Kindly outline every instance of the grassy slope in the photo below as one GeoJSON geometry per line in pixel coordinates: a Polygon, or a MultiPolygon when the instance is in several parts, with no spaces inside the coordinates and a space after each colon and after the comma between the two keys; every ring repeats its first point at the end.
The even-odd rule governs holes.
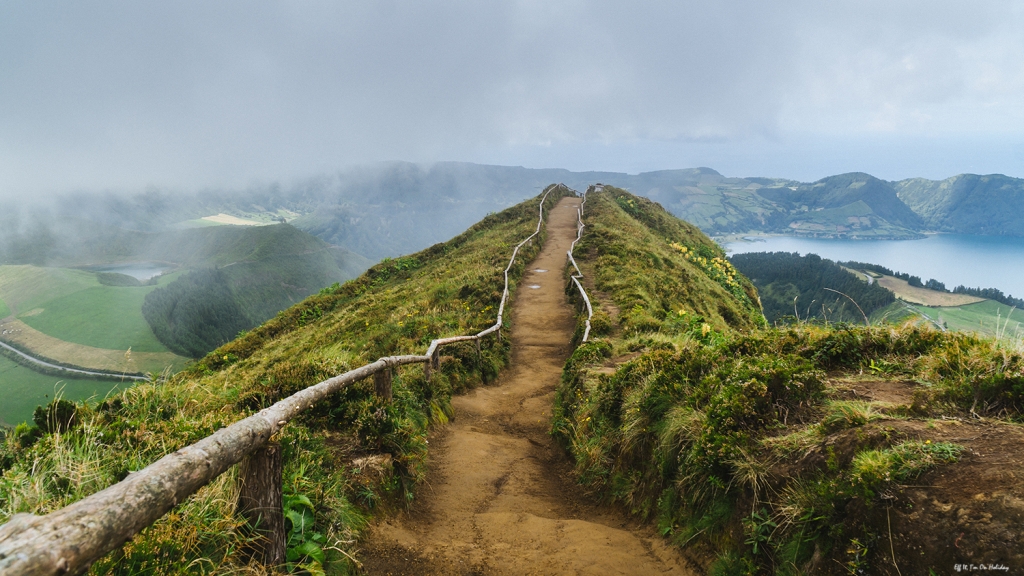
{"type": "MultiPolygon", "coordinates": [[[[94,273],[78,270],[29,266],[1,266],[0,271],[0,294],[17,304],[22,321],[45,334],[65,341],[92,347],[125,351],[130,347],[137,352],[168,352],[167,348],[158,342],[141,314],[141,301],[154,287],[121,288],[99,285],[94,273]],[[38,309],[43,311],[29,316],[24,314],[38,309]]],[[[65,398],[80,401],[96,396],[102,397],[119,383],[92,379],[60,378],[36,372],[0,356],[0,387],[4,400],[0,410],[0,423],[13,425],[30,419],[34,408],[53,397],[55,383],[62,382],[65,398]]],[[[44,349],[33,351],[45,357],[75,364],[73,360],[44,349]]],[[[140,369],[160,371],[164,364],[153,363],[140,369]]],[[[164,285],[176,278],[177,273],[161,278],[160,283],[164,285]]]]}
{"type": "Polygon", "coordinates": [[[31,311],[36,308],[43,308],[47,302],[84,289],[100,286],[95,274],[79,270],[60,268],[45,268],[27,265],[16,265],[14,266],[0,266],[0,297],[10,306],[17,310],[19,314],[31,311]]]}
{"type": "MultiPolygon", "coordinates": [[[[886,528],[878,498],[895,480],[908,483],[924,470],[956,459],[959,447],[898,431],[908,415],[918,416],[921,430],[934,416],[961,415],[973,405],[1019,414],[1024,405],[1024,359],[1019,351],[966,335],[948,334],[913,326],[874,328],[800,326],[782,329],[733,329],[723,325],[668,314],[639,325],[626,315],[604,327],[605,336],[578,348],[568,362],[556,401],[554,431],[575,458],[578,478],[588,489],[623,503],[637,515],[656,521],[660,532],[706,560],[709,571],[718,574],[777,573],[846,573],[847,568],[877,573],[891,560],[881,552],[877,535],[886,528]],[[864,390],[862,371],[880,379],[924,382],[903,405],[848,400],[844,382],[864,390]]],[[[657,235],[631,234],[621,214],[600,194],[588,201],[586,248],[579,256],[585,271],[597,278],[614,275],[618,282],[598,285],[612,301],[628,302],[656,269],[649,254],[666,245],[657,235]],[[601,255],[619,252],[617,262],[601,255]],[[602,232],[608,229],[625,231],[617,236],[602,232]],[[618,262],[646,263],[621,267],[618,262]]],[[[660,218],[660,209],[635,198],[643,220],[660,218]]],[[[681,274],[674,291],[684,294],[694,276],[681,274]]]]}
{"type": "Polygon", "coordinates": [[[872,321],[885,321],[891,324],[896,324],[908,321],[928,323],[924,315],[951,330],[977,334],[983,337],[993,337],[998,336],[1010,342],[1020,342],[1024,337],[1024,327],[1020,323],[1024,322],[1024,311],[990,300],[954,307],[936,307],[896,302],[884,309],[875,312],[872,316],[872,321]]]}
{"type": "Polygon", "coordinates": [[[0,318],[5,318],[11,314],[10,310],[2,299],[0,299],[0,318]]]}
{"type": "MultiPolygon", "coordinates": [[[[3,447],[10,467],[0,480],[0,523],[16,512],[47,512],[85,496],[171,451],[296,390],[385,354],[422,352],[431,338],[476,331],[492,323],[500,297],[502,273],[514,245],[532,232],[536,224],[536,199],[487,218],[455,239],[413,255],[381,263],[356,280],[310,298],[213,353],[164,384],[134,386],[100,408],[79,407],[82,427],[60,436],[47,435],[29,449],[10,436],[3,447]]],[[[285,451],[285,493],[309,496],[315,507],[315,530],[327,538],[325,545],[349,549],[369,510],[383,502],[399,503],[411,499],[426,456],[426,424],[446,421],[451,392],[479,383],[482,375],[491,377],[508,361],[508,344],[486,339],[480,362],[472,345],[445,347],[441,370],[428,385],[417,365],[396,372],[393,403],[383,405],[372,397],[372,382],[359,383],[285,428],[279,437],[285,451]],[[388,453],[393,462],[376,471],[355,469],[351,460],[359,455],[388,453]]],[[[227,473],[113,555],[92,567],[93,573],[147,574],[236,573],[242,568],[237,550],[242,539],[232,516],[234,476],[227,473]]],[[[345,573],[349,565],[342,555],[329,549],[325,567],[329,573],[345,573]]],[[[522,251],[511,278],[517,279],[540,243],[535,243],[522,251]]]]}
{"type": "Polygon", "coordinates": [[[171,259],[189,259],[190,265],[207,269],[196,272],[165,289],[154,292],[147,300],[142,312],[159,339],[171,349],[182,355],[199,356],[235,337],[239,331],[251,328],[324,287],[353,277],[368,264],[357,255],[331,247],[324,242],[287,224],[238,229],[234,227],[196,231],[195,236],[172,246],[163,246],[161,257],[171,259]]]}
{"type": "MultiPolygon", "coordinates": [[[[611,302],[618,310],[622,327],[628,331],[645,331],[661,325],[667,319],[678,318],[680,310],[704,317],[717,331],[731,326],[743,328],[754,326],[760,315],[756,310],[756,291],[746,279],[736,274],[724,257],[724,253],[695,227],[672,216],[650,201],[610,187],[588,199],[586,207],[589,218],[587,233],[577,248],[577,254],[595,263],[593,281],[597,289],[608,294],[611,302]]],[[[601,300],[597,300],[599,324],[614,311],[601,311],[601,300]]]]}
{"type": "Polygon", "coordinates": [[[974,332],[986,336],[1001,336],[1021,338],[1019,327],[1020,323],[1024,321],[1024,311],[1019,310],[998,302],[989,300],[981,302],[958,307],[934,308],[938,321],[947,323],[949,329],[967,332],[974,332]]]}
{"type": "Polygon", "coordinates": [[[84,401],[90,399],[102,399],[108,393],[121,387],[120,383],[107,381],[49,376],[26,368],[3,356],[0,356],[0,388],[4,399],[0,406],[0,426],[12,427],[22,422],[30,421],[34,410],[38,405],[47,403],[59,391],[63,398],[76,401],[84,401]]]}

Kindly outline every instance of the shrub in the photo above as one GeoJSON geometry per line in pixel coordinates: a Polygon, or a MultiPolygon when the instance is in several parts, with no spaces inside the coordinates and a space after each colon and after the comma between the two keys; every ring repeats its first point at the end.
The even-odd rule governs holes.
{"type": "Polygon", "coordinates": [[[44,433],[63,433],[75,427],[78,423],[77,414],[77,407],[75,403],[58,397],[45,406],[37,406],[33,415],[33,420],[37,427],[44,433]]]}

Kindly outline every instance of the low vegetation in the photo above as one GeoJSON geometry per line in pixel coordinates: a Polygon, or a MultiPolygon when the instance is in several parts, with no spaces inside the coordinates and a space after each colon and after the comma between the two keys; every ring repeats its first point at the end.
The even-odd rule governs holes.
{"type": "MultiPolygon", "coordinates": [[[[949,333],[914,325],[871,327],[840,323],[828,327],[803,323],[779,328],[757,328],[750,314],[733,314],[740,322],[727,322],[685,295],[712,292],[700,286],[711,277],[684,267],[654,266],[652,256],[671,251],[675,238],[653,225],[666,216],[658,206],[612,188],[588,198],[587,233],[577,257],[607,309],[613,301],[622,314],[609,314],[599,337],[577,348],[567,363],[557,395],[553,431],[573,457],[579,481],[597,495],[620,502],[638,516],[655,522],[662,534],[689,550],[713,574],[891,573],[897,557],[909,574],[950,568],[938,565],[954,553],[913,536],[894,545],[888,509],[899,504],[892,521],[909,522],[911,501],[899,492],[929,470],[959,461],[965,446],[931,433],[933,418],[1018,417],[1024,407],[1024,355],[1019,349],[967,334],[949,333]],[[673,307],[650,306],[661,301],[639,290],[659,268],[672,277],[673,307]],[[660,232],[646,237],[635,232],[631,219],[660,232]],[[629,303],[636,302],[636,310],[658,309],[637,323],[629,303]]],[[[731,292],[714,294],[718,309],[749,310],[748,300],[731,292]]],[[[922,527],[904,524],[915,535],[922,527]]],[[[942,534],[955,529],[942,524],[942,534]]]]}
{"type": "MultiPolygon", "coordinates": [[[[493,324],[501,294],[503,272],[514,245],[535,230],[538,198],[492,215],[450,241],[406,257],[385,260],[355,280],[325,289],[222,347],[165,382],[137,385],[97,405],[76,404],[74,426],[62,432],[24,426],[7,434],[0,452],[0,523],[20,512],[47,513],[104,487],[177,448],[190,443],[297,390],[387,354],[423,353],[432,338],[475,332],[493,324]]],[[[289,525],[289,569],[311,573],[345,574],[354,569],[354,542],[374,509],[405,506],[414,496],[413,488],[423,475],[428,424],[445,422],[451,416],[450,397],[455,392],[490,379],[508,362],[508,343],[486,338],[479,356],[472,343],[443,348],[441,368],[428,383],[418,365],[396,372],[393,402],[384,403],[373,396],[373,382],[358,383],[284,428],[279,437],[284,450],[286,500],[289,525]]],[[[245,531],[233,514],[234,472],[225,474],[90,570],[96,574],[226,574],[260,569],[248,566],[240,551],[245,531]]],[[[512,287],[540,245],[540,238],[525,247],[511,272],[512,287]]],[[[549,209],[561,196],[557,190],[548,197],[549,209]]]]}

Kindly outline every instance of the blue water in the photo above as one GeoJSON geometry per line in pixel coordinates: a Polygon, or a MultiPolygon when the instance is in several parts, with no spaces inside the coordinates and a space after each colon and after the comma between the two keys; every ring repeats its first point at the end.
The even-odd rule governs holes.
{"type": "Polygon", "coordinates": [[[148,262],[134,263],[92,267],[88,269],[97,272],[106,272],[117,273],[131,276],[141,281],[146,281],[152,278],[170,270],[174,268],[163,264],[148,262]]]}
{"type": "Polygon", "coordinates": [[[969,287],[996,288],[1016,297],[1024,297],[1024,238],[945,234],[928,236],[919,240],[836,240],[803,238],[786,236],[766,237],[761,241],[742,241],[725,243],[726,249],[732,254],[770,251],[797,252],[801,254],[815,253],[824,258],[839,261],[854,260],[882,265],[893,270],[919,276],[925,281],[932,278],[944,283],[949,290],[961,284],[969,287]]]}

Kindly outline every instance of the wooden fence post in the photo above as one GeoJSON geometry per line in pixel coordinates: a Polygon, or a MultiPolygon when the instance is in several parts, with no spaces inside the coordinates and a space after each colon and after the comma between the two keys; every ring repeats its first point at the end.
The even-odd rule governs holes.
{"type": "Polygon", "coordinates": [[[249,545],[248,555],[266,566],[275,567],[283,565],[286,560],[286,538],[283,512],[282,491],[282,474],[283,466],[281,448],[276,442],[267,442],[240,462],[239,467],[240,490],[237,505],[237,513],[246,520],[255,537],[249,545]]]}
{"type": "Polygon", "coordinates": [[[477,364],[477,368],[480,372],[481,376],[481,381],[486,384],[486,376],[483,367],[482,355],[481,346],[481,339],[477,338],[475,341],[476,354],[477,364]]]}
{"type": "Polygon", "coordinates": [[[393,396],[392,390],[393,370],[389,365],[388,367],[373,374],[375,389],[376,398],[389,402],[393,396]]]}

